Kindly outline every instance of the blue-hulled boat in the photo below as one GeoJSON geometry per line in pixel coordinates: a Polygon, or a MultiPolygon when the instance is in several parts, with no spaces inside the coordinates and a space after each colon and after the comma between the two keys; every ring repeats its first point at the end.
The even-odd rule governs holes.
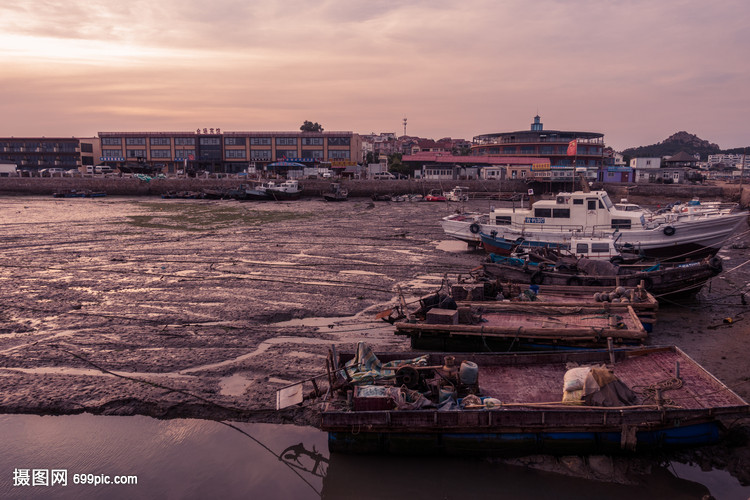
{"type": "Polygon", "coordinates": [[[497,455],[639,452],[659,448],[691,446],[715,443],[722,437],[723,420],[749,414],[750,405],[675,346],[542,353],[482,354],[408,353],[375,355],[360,343],[357,353],[329,356],[329,398],[322,404],[321,429],[329,433],[329,449],[333,452],[356,453],[463,453],[497,455]]]}

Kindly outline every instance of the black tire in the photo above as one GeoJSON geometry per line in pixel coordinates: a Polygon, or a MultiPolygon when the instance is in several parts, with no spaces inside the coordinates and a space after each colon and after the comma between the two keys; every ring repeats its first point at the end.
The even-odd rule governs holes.
{"type": "Polygon", "coordinates": [[[610,258],[610,263],[617,265],[619,265],[623,263],[624,262],[624,258],[621,256],[617,255],[610,258]]]}
{"type": "Polygon", "coordinates": [[[470,232],[474,234],[478,234],[479,233],[481,228],[480,228],[479,224],[475,223],[472,223],[469,228],[470,232]]]}
{"type": "Polygon", "coordinates": [[[533,284],[539,285],[543,283],[544,279],[544,275],[541,271],[537,270],[531,275],[530,279],[530,283],[533,284]]]}
{"type": "Polygon", "coordinates": [[[713,257],[709,260],[708,265],[710,269],[717,271],[721,271],[723,268],[723,262],[721,258],[717,257],[713,257]]]}
{"type": "Polygon", "coordinates": [[[676,231],[674,227],[672,226],[667,226],[663,229],[663,233],[667,236],[670,236],[674,235],[676,231]]]}

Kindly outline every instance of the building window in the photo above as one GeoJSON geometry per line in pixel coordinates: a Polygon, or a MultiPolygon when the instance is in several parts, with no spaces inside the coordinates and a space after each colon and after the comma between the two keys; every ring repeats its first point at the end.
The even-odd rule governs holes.
{"type": "Polygon", "coordinates": [[[195,150],[193,149],[184,149],[180,150],[176,150],[175,153],[175,158],[178,159],[185,159],[191,156],[195,157],[195,150]]]}
{"type": "Polygon", "coordinates": [[[297,143],[297,138],[295,137],[277,137],[275,142],[277,146],[283,146],[296,145],[297,143]]]}
{"type": "Polygon", "coordinates": [[[81,152],[86,153],[93,153],[93,144],[89,143],[81,143],[81,152]]]}
{"type": "Polygon", "coordinates": [[[321,150],[304,150],[303,148],[302,152],[302,156],[303,158],[307,158],[322,159],[323,157],[323,151],[321,150]]]}
{"type": "Polygon", "coordinates": [[[348,137],[329,137],[328,140],[328,145],[331,146],[350,146],[350,138],[348,137]]]}
{"type": "Polygon", "coordinates": [[[102,156],[107,157],[122,157],[122,150],[120,149],[103,149],[102,152],[102,156]]]}
{"type": "Polygon", "coordinates": [[[126,138],[126,145],[130,146],[131,145],[141,146],[145,146],[146,142],[145,138],[126,138]]]}
{"type": "Polygon", "coordinates": [[[254,137],[250,139],[250,144],[253,145],[271,145],[271,138],[269,137],[254,137]]]}
{"type": "Polygon", "coordinates": [[[154,158],[170,158],[171,156],[171,151],[168,149],[152,149],[151,152],[151,157],[154,158]]]}
{"type": "Polygon", "coordinates": [[[103,142],[101,142],[103,146],[108,145],[121,145],[121,138],[105,137],[100,140],[103,142]]]}
{"type": "Polygon", "coordinates": [[[329,158],[334,159],[350,159],[350,151],[346,150],[347,151],[329,151],[329,158]]]}
{"type": "Polygon", "coordinates": [[[276,152],[276,156],[277,160],[292,158],[296,158],[297,154],[297,150],[277,150],[276,152]]]}
{"type": "Polygon", "coordinates": [[[230,159],[238,159],[236,158],[245,159],[246,157],[246,151],[243,149],[238,149],[234,150],[225,150],[225,158],[230,159]]]}
{"type": "Polygon", "coordinates": [[[195,144],[195,138],[191,137],[185,138],[178,137],[176,138],[175,139],[175,145],[185,145],[194,146],[195,144]]]}
{"type": "Polygon", "coordinates": [[[531,155],[535,154],[535,147],[531,146],[522,146],[521,149],[521,154],[531,155]]]}
{"type": "Polygon", "coordinates": [[[171,141],[170,138],[166,137],[151,137],[150,139],[150,143],[152,146],[155,145],[170,145],[171,141]]]}
{"type": "Polygon", "coordinates": [[[250,158],[253,160],[266,160],[270,161],[271,159],[271,150],[251,150],[250,158]]]}
{"type": "Polygon", "coordinates": [[[221,145],[220,138],[216,137],[201,137],[200,140],[200,145],[207,146],[219,146],[221,145]]]}
{"type": "Polygon", "coordinates": [[[244,146],[246,142],[244,137],[225,137],[224,140],[224,144],[228,146],[232,145],[237,146],[244,146]]]}
{"type": "Polygon", "coordinates": [[[126,153],[126,157],[129,158],[144,158],[146,155],[146,150],[136,149],[127,149],[126,153]]]}
{"type": "Polygon", "coordinates": [[[303,137],[301,140],[302,145],[311,145],[322,146],[323,144],[323,138],[321,137],[303,137]]]}

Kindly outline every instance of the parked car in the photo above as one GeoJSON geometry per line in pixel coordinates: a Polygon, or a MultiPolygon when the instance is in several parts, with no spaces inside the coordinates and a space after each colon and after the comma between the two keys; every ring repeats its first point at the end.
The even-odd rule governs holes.
{"type": "Polygon", "coordinates": [[[395,176],[389,172],[380,172],[373,174],[372,178],[375,180],[390,180],[395,179],[395,176]]]}
{"type": "Polygon", "coordinates": [[[116,170],[112,167],[107,165],[98,165],[94,167],[94,173],[99,174],[103,174],[112,173],[116,170]]]}
{"type": "Polygon", "coordinates": [[[62,177],[65,171],[65,170],[61,168],[57,168],[53,167],[54,168],[48,168],[40,170],[40,175],[43,177],[53,177],[57,176],[62,177]]]}
{"type": "Polygon", "coordinates": [[[74,177],[80,176],[82,175],[78,168],[73,168],[66,170],[64,173],[65,176],[74,177]]]}

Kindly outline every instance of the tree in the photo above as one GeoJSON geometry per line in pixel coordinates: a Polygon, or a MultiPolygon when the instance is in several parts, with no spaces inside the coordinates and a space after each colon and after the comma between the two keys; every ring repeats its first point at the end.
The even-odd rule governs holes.
{"type": "Polygon", "coordinates": [[[307,120],[305,120],[303,124],[300,128],[301,131],[306,132],[323,132],[323,128],[320,124],[316,122],[314,123],[307,120]]]}

